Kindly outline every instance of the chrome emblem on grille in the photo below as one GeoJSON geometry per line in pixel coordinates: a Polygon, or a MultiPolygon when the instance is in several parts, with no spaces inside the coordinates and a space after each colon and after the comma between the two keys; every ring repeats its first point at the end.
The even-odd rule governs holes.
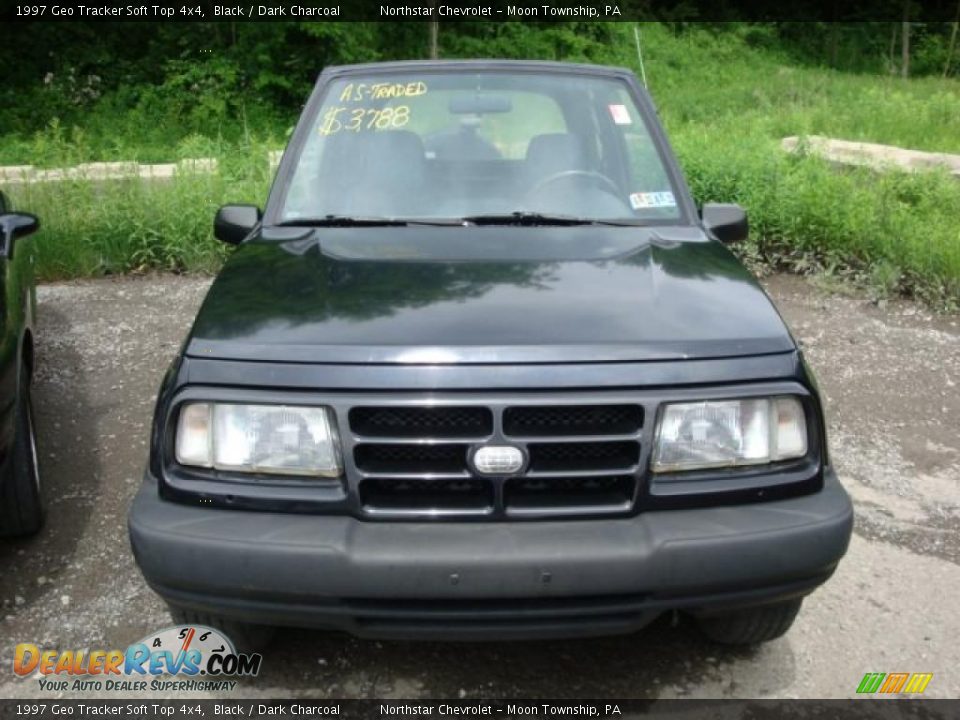
{"type": "Polygon", "coordinates": [[[473,454],[470,462],[477,473],[485,475],[511,475],[517,473],[524,467],[525,461],[524,453],[518,448],[513,446],[486,446],[478,448],[473,454]]]}

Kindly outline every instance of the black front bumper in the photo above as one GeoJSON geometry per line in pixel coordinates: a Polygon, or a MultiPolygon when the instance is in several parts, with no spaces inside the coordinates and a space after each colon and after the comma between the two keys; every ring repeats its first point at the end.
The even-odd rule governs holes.
{"type": "Polygon", "coordinates": [[[369,522],[350,517],[235,511],[191,506],[161,500],[154,479],[147,477],[130,510],[129,527],[133,552],[149,584],[169,603],[249,622],[342,629],[361,636],[445,639],[492,639],[613,634],[639,629],[665,610],[678,609],[700,612],[765,603],[807,594],[828,578],[847,549],[853,521],[851,502],[831,470],[820,492],[787,500],[713,508],[648,512],[622,519],[524,522],[369,522]]]}

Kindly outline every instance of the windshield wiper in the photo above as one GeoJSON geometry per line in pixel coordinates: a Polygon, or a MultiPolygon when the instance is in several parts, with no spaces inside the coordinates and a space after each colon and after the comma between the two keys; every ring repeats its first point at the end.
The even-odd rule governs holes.
{"type": "Polygon", "coordinates": [[[405,221],[382,217],[367,217],[334,215],[330,214],[323,217],[316,217],[298,218],[282,221],[275,225],[283,227],[346,227],[369,226],[401,226],[406,225],[405,221]]]}
{"type": "Polygon", "coordinates": [[[536,212],[524,211],[515,211],[510,213],[488,214],[481,214],[462,217],[463,222],[476,225],[577,225],[589,222],[572,216],[562,215],[550,215],[536,212]]]}
{"type": "Polygon", "coordinates": [[[472,215],[459,219],[464,223],[478,225],[526,225],[531,226],[544,225],[561,226],[594,225],[628,226],[634,224],[628,221],[622,222],[609,220],[593,219],[560,214],[549,214],[527,211],[516,211],[509,213],[472,215]]]}
{"type": "Polygon", "coordinates": [[[460,225],[463,221],[455,220],[440,220],[413,218],[395,218],[371,216],[350,216],[329,214],[323,217],[296,218],[278,222],[275,226],[286,227],[379,227],[417,225],[460,225]]]}
{"type": "Polygon", "coordinates": [[[510,213],[472,215],[459,218],[397,218],[370,216],[327,215],[322,217],[310,217],[289,219],[273,224],[277,227],[302,227],[311,228],[334,227],[398,227],[412,225],[441,226],[494,225],[558,226],[595,225],[622,226],[632,226],[638,223],[627,220],[623,221],[583,218],[560,214],[548,214],[526,211],[515,211],[510,213]]]}

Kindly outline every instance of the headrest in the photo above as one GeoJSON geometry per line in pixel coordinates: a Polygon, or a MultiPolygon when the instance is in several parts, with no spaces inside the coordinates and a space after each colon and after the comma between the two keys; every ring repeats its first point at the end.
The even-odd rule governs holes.
{"type": "Polygon", "coordinates": [[[530,141],[526,153],[526,162],[529,169],[534,175],[544,176],[567,170],[578,169],[584,169],[584,156],[583,147],[579,137],[566,133],[553,133],[534,136],[530,141]]]}

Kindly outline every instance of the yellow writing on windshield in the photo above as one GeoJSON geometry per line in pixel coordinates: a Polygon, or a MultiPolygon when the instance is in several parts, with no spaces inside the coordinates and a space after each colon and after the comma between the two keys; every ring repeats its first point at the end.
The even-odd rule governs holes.
{"type": "Polygon", "coordinates": [[[426,83],[421,80],[405,83],[348,83],[341,92],[339,98],[339,102],[357,102],[365,100],[376,100],[419,96],[425,94],[428,89],[426,83]]]}
{"type": "Polygon", "coordinates": [[[350,131],[354,132],[388,130],[402,127],[410,121],[410,107],[406,105],[381,108],[354,108],[339,106],[332,107],[325,111],[318,129],[320,135],[330,135],[343,131],[350,131]]]}

